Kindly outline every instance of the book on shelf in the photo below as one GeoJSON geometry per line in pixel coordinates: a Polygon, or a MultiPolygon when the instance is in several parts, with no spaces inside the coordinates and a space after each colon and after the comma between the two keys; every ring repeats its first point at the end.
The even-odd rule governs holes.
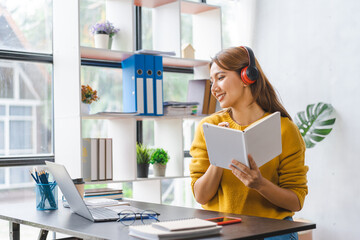
{"type": "Polygon", "coordinates": [[[197,218],[192,219],[185,219],[161,222],[145,225],[129,226],[129,235],[137,237],[144,239],[184,239],[202,237],[220,234],[222,227],[212,222],[197,218]]]}
{"type": "Polygon", "coordinates": [[[112,145],[112,139],[110,138],[106,138],[105,141],[105,176],[106,180],[112,180],[113,176],[113,162],[112,145]]]}
{"type": "Polygon", "coordinates": [[[199,104],[197,110],[197,115],[204,115],[209,113],[209,104],[211,93],[211,83],[209,79],[200,79],[198,80],[190,80],[188,85],[187,100],[189,102],[198,102],[199,104]]]}
{"type": "Polygon", "coordinates": [[[228,169],[233,158],[249,167],[248,154],[251,154],[258,167],[260,167],[277,156],[282,153],[281,132],[280,112],[275,112],[259,120],[252,124],[243,131],[225,127],[222,127],[204,122],[203,127],[205,139],[210,162],[213,165],[228,169]]]}
{"type": "Polygon", "coordinates": [[[106,155],[105,146],[106,148],[105,140],[104,138],[100,138],[99,141],[99,162],[98,166],[99,166],[98,172],[99,174],[98,179],[101,180],[105,180],[106,178],[106,162],[105,157],[106,159],[106,155]]]}
{"type": "Polygon", "coordinates": [[[112,151],[112,138],[83,138],[82,145],[83,145],[82,156],[82,175],[85,181],[112,180],[112,164],[113,160],[112,151]]]}

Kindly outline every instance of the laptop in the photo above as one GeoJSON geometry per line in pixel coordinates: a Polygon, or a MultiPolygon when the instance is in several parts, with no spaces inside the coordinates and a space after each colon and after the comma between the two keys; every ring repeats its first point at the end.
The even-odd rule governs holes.
{"type": "MultiPolygon", "coordinates": [[[[81,216],[85,218],[94,222],[115,221],[119,219],[118,212],[104,207],[88,208],[83,199],[80,195],[73,182],[70,176],[65,167],[65,166],[51,162],[45,161],[46,165],[48,169],[51,173],[59,186],[69,205],[72,211],[81,216]]],[[[129,206],[122,206],[122,207],[133,210],[137,210],[136,208],[129,206]]]]}

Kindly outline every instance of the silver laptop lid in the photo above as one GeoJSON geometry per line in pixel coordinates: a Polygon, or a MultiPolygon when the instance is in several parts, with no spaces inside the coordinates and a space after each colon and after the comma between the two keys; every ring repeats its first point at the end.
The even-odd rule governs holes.
{"type": "Polygon", "coordinates": [[[73,182],[65,167],[63,165],[45,161],[47,167],[57,182],[70,207],[74,212],[94,222],[94,218],[92,216],[83,199],[80,195],[73,182]]]}

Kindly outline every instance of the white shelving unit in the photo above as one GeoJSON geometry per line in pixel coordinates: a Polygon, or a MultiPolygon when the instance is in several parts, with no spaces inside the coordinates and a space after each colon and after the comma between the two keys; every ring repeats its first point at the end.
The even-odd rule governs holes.
{"type": "Polygon", "coordinates": [[[154,119],[155,146],[164,148],[169,152],[171,160],[167,163],[166,178],[184,178],[184,170],[183,141],[189,142],[191,139],[183,139],[184,123],[188,118],[200,121],[201,117],[175,117],[171,116],[155,117],[100,115],[81,116],[80,112],[81,90],[80,75],[81,59],[91,59],[109,61],[121,61],[134,54],[135,47],[134,6],[141,6],[153,9],[153,50],[170,51],[176,51],[176,57],[163,57],[164,66],[187,67],[193,67],[195,80],[209,77],[208,64],[211,56],[221,50],[221,11],[220,7],[199,3],[176,0],[106,0],[106,18],[120,28],[120,33],[113,41],[113,50],[89,48],[80,46],[79,27],[79,13],[79,1],[67,0],[54,0],[54,82],[55,158],[56,162],[64,164],[73,178],[81,176],[81,172],[82,132],[82,121],[89,119],[100,119],[107,122],[108,129],[107,136],[113,139],[113,182],[124,182],[133,181],[133,199],[143,201],[161,203],[161,182],[161,178],[137,179],[136,174],[136,121],[140,119],[154,119]],[[181,13],[193,14],[193,38],[196,59],[184,59],[181,55],[181,13]]]}

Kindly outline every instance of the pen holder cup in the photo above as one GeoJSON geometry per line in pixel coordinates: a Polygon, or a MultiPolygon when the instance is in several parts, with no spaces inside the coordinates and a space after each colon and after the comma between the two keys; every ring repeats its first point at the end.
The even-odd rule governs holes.
{"type": "Polygon", "coordinates": [[[56,182],[55,183],[43,184],[36,184],[36,206],[37,210],[54,210],[58,209],[58,188],[56,182]]]}

